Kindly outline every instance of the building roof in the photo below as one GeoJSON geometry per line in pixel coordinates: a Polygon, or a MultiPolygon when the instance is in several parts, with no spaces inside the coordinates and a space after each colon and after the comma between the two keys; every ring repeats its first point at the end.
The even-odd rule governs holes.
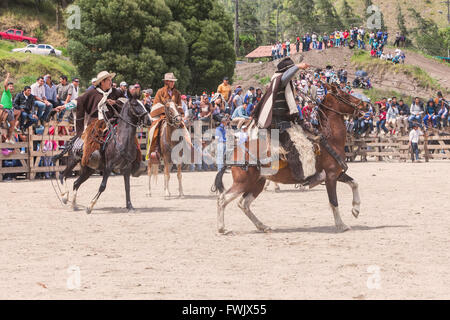
{"type": "MultiPolygon", "coordinates": [[[[268,46],[260,46],[245,56],[247,58],[258,58],[271,57],[272,55],[272,46],[270,45],[268,46]]],[[[290,45],[290,52],[293,53],[296,48],[296,47],[295,43],[290,45]]]]}

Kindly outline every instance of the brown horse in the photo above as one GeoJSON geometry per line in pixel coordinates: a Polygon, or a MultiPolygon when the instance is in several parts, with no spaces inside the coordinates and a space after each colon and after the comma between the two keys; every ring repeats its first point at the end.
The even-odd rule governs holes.
{"type": "MultiPolygon", "coordinates": [[[[308,180],[298,182],[293,178],[290,166],[279,169],[276,174],[263,176],[260,169],[256,166],[249,166],[247,170],[237,166],[232,166],[231,170],[233,181],[232,187],[225,191],[222,180],[225,169],[221,170],[216,176],[215,185],[220,192],[217,203],[218,211],[218,233],[225,233],[224,214],[225,208],[228,204],[241,195],[238,205],[259,230],[264,232],[271,231],[270,227],[263,224],[250,210],[250,205],[264,189],[266,179],[278,183],[289,184],[308,183],[308,180]]],[[[328,93],[319,106],[319,116],[321,125],[320,132],[326,136],[329,144],[341,159],[345,159],[346,128],[343,120],[344,115],[357,115],[367,107],[366,103],[332,85],[327,85],[328,93]]],[[[342,232],[350,229],[341,219],[339,211],[336,189],[338,181],[348,184],[353,190],[353,204],[352,213],[356,219],[360,213],[360,200],[357,182],[345,173],[342,167],[337,161],[325,148],[321,148],[320,154],[316,156],[315,168],[317,172],[325,172],[325,182],[330,205],[333,212],[336,227],[338,231],[342,232]]]]}
{"type": "MultiPolygon", "coordinates": [[[[178,111],[174,102],[170,100],[164,104],[165,112],[165,118],[160,121],[162,121],[160,129],[159,140],[160,149],[164,164],[164,182],[165,198],[169,199],[171,195],[169,189],[170,171],[173,165],[172,152],[176,146],[180,143],[179,140],[173,141],[172,139],[176,130],[182,130],[178,132],[186,141],[189,147],[191,146],[190,138],[182,118],[178,111]]],[[[151,196],[151,178],[153,174],[156,178],[158,173],[159,163],[151,163],[149,159],[148,171],[149,185],[148,196],[151,196]]],[[[183,197],[184,195],[182,183],[182,176],[181,171],[182,167],[182,163],[177,163],[177,176],[179,184],[179,197],[183,197]]]]}

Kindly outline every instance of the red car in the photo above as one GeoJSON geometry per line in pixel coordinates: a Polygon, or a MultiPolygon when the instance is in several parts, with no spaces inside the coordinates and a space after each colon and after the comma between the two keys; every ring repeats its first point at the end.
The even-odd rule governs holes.
{"type": "Polygon", "coordinates": [[[37,38],[27,37],[23,35],[25,33],[21,30],[15,29],[9,29],[4,32],[0,32],[0,36],[2,40],[7,40],[20,41],[29,44],[36,44],[38,39],[37,38]]]}

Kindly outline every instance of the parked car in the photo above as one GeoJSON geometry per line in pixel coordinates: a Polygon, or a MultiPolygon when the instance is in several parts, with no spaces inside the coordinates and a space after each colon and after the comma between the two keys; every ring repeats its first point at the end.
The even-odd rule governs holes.
{"type": "Polygon", "coordinates": [[[24,32],[22,30],[14,29],[9,29],[3,32],[0,32],[0,36],[2,40],[8,40],[19,41],[24,42],[28,44],[36,44],[38,39],[36,38],[28,37],[24,36],[24,32]]]}
{"type": "Polygon", "coordinates": [[[52,46],[47,44],[30,44],[26,47],[13,49],[12,52],[32,53],[36,54],[47,55],[61,56],[62,52],[61,51],[56,49],[52,46]]]}

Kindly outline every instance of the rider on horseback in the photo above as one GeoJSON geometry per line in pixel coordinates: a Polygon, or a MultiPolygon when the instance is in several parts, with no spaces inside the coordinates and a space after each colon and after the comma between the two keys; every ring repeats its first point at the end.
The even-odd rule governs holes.
{"type": "MultiPolygon", "coordinates": [[[[280,144],[285,150],[289,150],[287,156],[287,160],[290,165],[293,175],[296,179],[301,180],[306,178],[305,172],[301,172],[302,164],[298,163],[300,150],[296,150],[293,146],[293,142],[286,131],[293,127],[293,123],[298,122],[305,131],[310,134],[310,139],[316,142],[320,139],[319,132],[310,126],[299,117],[299,112],[295,100],[295,87],[291,79],[295,76],[300,69],[307,69],[309,65],[302,63],[296,66],[290,57],[281,60],[277,66],[277,70],[273,76],[265,94],[257,105],[252,113],[257,120],[258,127],[266,129],[268,128],[280,130],[280,144]]],[[[309,178],[312,183],[316,181],[322,180],[322,176],[317,173],[309,178]]]]}
{"type": "MultiPolygon", "coordinates": [[[[88,166],[94,169],[98,168],[99,161],[101,157],[100,149],[103,145],[105,140],[105,135],[108,129],[111,130],[117,120],[117,117],[120,113],[122,107],[126,101],[124,94],[121,90],[112,87],[112,80],[116,74],[103,71],[98,74],[94,83],[95,89],[86,91],[86,93],[81,96],[76,100],[57,108],[58,111],[65,109],[70,110],[76,108],[76,134],[77,138],[74,143],[74,150],[83,148],[83,155],[81,163],[84,166],[88,166]]],[[[137,164],[136,171],[140,168],[137,164]]],[[[138,156],[141,154],[139,149],[138,156]]]]}
{"type": "Polygon", "coordinates": [[[153,100],[153,104],[151,109],[150,116],[153,120],[152,125],[149,131],[149,149],[147,155],[147,159],[150,157],[157,159],[159,159],[160,150],[160,146],[158,144],[158,138],[160,125],[162,121],[166,117],[165,112],[165,105],[168,100],[172,100],[175,104],[178,112],[184,118],[184,112],[182,107],[181,94],[175,87],[175,83],[177,80],[173,73],[166,73],[163,80],[164,82],[164,87],[160,88],[157,92],[153,100]]]}

